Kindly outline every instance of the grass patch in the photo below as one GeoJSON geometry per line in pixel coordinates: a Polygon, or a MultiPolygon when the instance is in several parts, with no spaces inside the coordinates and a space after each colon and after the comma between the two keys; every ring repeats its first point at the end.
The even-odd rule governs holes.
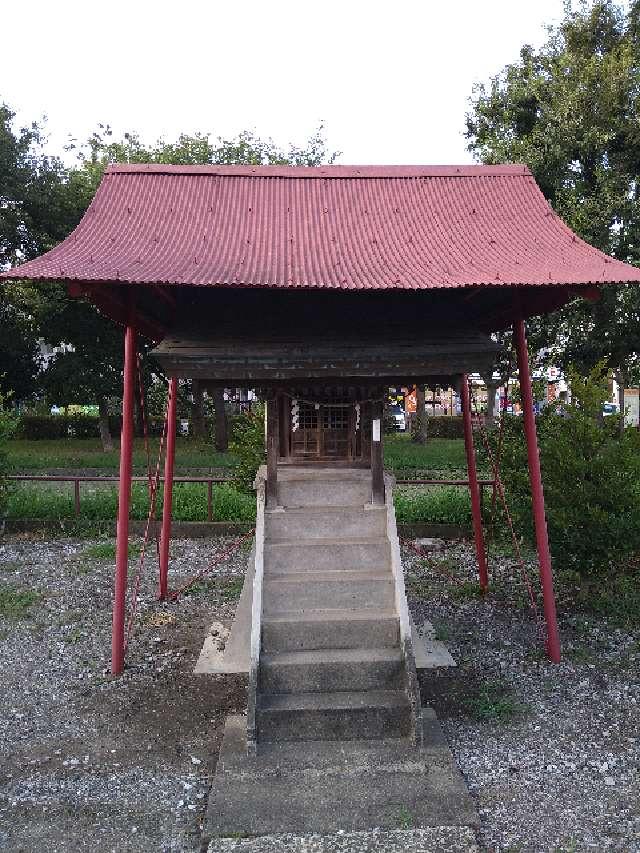
{"type": "MultiPolygon", "coordinates": [[[[119,465],[119,441],[114,439],[114,451],[104,452],[99,439],[74,439],[34,440],[16,439],[7,442],[8,464],[15,471],[36,471],[54,468],[93,468],[117,472],[119,465]]],[[[412,442],[408,433],[385,436],[384,445],[385,465],[398,473],[431,470],[454,471],[466,471],[466,465],[463,440],[434,438],[429,440],[426,445],[419,445],[412,442]]],[[[232,468],[237,461],[233,453],[217,453],[209,443],[178,436],[176,442],[176,470],[183,468],[232,468]]],[[[146,456],[143,439],[134,440],[133,465],[142,474],[146,469],[146,456]]],[[[159,439],[153,436],[150,440],[152,461],[157,457],[159,439]]]]}
{"type": "MultiPolygon", "coordinates": [[[[481,600],[483,598],[478,581],[466,581],[456,582],[442,575],[441,580],[446,586],[446,593],[451,600],[458,603],[481,600]]],[[[440,583],[430,577],[411,575],[406,578],[406,589],[408,597],[414,600],[430,600],[433,596],[433,587],[440,583]]]]}
{"type": "Polygon", "coordinates": [[[586,613],[604,618],[616,626],[627,629],[635,629],[640,622],[640,572],[637,567],[631,567],[628,571],[601,577],[582,577],[576,572],[560,572],[557,579],[558,597],[564,610],[569,611],[586,613]]]}
{"type": "Polygon", "coordinates": [[[413,442],[408,434],[393,434],[384,437],[384,457],[385,467],[402,476],[406,471],[409,477],[417,471],[436,470],[444,471],[461,470],[466,471],[466,462],[463,439],[430,438],[425,445],[420,445],[413,442]]]}
{"type": "Polygon", "coordinates": [[[478,600],[483,598],[479,583],[478,581],[463,581],[459,583],[450,583],[448,590],[448,594],[454,601],[459,602],[478,600]]]}
{"type": "Polygon", "coordinates": [[[413,817],[410,811],[406,806],[402,806],[399,810],[397,815],[398,825],[399,828],[405,830],[409,830],[413,827],[414,823],[413,817]]]}
{"type": "MultiPolygon", "coordinates": [[[[17,439],[7,442],[8,464],[13,471],[35,471],[57,468],[77,469],[92,468],[116,472],[119,467],[119,440],[114,440],[114,451],[104,452],[99,439],[78,439],[32,440],[17,439]]],[[[192,438],[176,437],[176,468],[232,468],[237,461],[232,453],[217,453],[211,445],[192,438]]],[[[134,439],[133,464],[136,471],[143,474],[146,470],[147,462],[143,439],[134,439]]],[[[157,459],[159,439],[153,436],[150,440],[152,463],[157,459]]]]}
{"type": "Polygon", "coordinates": [[[468,526],[471,522],[471,507],[468,489],[464,488],[446,486],[442,487],[418,487],[399,488],[394,493],[394,501],[396,513],[398,523],[417,522],[446,523],[468,526]]]}
{"type": "Polygon", "coordinates": [[[501,682],[491,682],[484,685],[476,695],[467,700],[468,709],[476,719],[484,721],[503,722],[508,722],[523,714],[526,709],[501,682]]]}
{"type": "MultiPolygon", "coordinates": [[[[86,558],[99,560],[114,559],[116,555],[116,545],[114,541],[100,542],[88,547],[81,556],[86,558]]],[[[128,554],[129,558],[139,556],[141,549],[141,545],[130,542],[128,546],[128,554]]]]}
{"type": "Polygon", "coordinates": [[[449,626],[443,623],[439,623],[434,626],[434,639],[441,642],[446,643],[451,640],[451,632],[449,626]]]}
{"type": "Polygon", "coordinates": [[[41,596],[36,590],[22,589],[9,585],[2,585],[0,588],[0,615],[9,619],[17,619],[26,616],[32,606],[40,600],[41,596]]]}
{"type": "MultiPolygon", "coordinates": [[[[24,485],[11,490],[7,507],[7,518],[71,519],[75,517],[72,493],[55,488],[24,485]]],[[[255,497],[238,492],[232,485],[223,484],[213,487],[213,520],[227,522],[255,522],[255,497]]],[[[207,500],[206,485],[197,483],[176,483],[173,490],[172,514],[175,521],[207,521],[207,500]]],[[[81,496],[81,518],[94,521],[115,519],[117,511],[117,491],[115,487],[100,487],[92,491],[86,490],[81,496]]],[[[134,520],[147,520],[149,502],[146,484],[135,483],[132,488],[130,518],[134,520]]],[[[157,502],[157,516],[161,516],[163,499],[160,492],[157,502]]]]}

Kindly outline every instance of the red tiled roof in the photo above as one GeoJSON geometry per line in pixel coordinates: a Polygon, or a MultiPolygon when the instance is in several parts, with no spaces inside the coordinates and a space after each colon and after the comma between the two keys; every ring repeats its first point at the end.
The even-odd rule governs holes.
{"type": "Polygon", "coordinates": [[[258,288],[401,289],[453,288],[483,286],[579,285],[640,281],[640,270],[617,261],[583,242],[553,213],[526,166],[346,167],[113,165],[107,169],[93,201],[76,230],[53,250],[2,275],[6,277],[79,282],[180,284],[198,286],[240,286],[258,288]]]}

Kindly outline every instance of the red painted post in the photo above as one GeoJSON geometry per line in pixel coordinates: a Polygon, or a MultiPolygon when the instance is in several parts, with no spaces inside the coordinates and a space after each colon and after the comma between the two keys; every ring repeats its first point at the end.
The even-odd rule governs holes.
{"type": "Polygon", "coordinates": [[[165,462],[163,510],[160,546],[158,599],[166,599],[168,592],[168,577],[169,549],[171,533],[172,500],[176,432],[177,392],[177,379],[171,378],[169,384],[169,399],[167,415],[167,440],[165,462]]]}
{"type": "Polygon", "coordinates": [[[524,320],[520,319],[514,323],[514,337],[517,355],[519,380],[524,421],[532,499],[532,504],[539,561],[539,570],[543,596],[544,611],[547,628],[547,655],[554,662],[559,664],[561,656],[551,561],[548,539],[540,465],[532,388],[529,366],[528,350],[524,320]]]}
{"type": "Polygon", "coordinates": [[[120,675],[124,668],[124,642],[125,600],[128,566],[129,514],[131,492],[135,373],[136,359],[136,334],[133,326],[129,325],[125,329],[122,422],[120,457],[116,557],[112,629],[112,675],[120,675]]]}
{"type": "Polygon", "coordinates": [[[470,394],[467,374],[463,374],[461,381],[461,395],[465,449],[467,463],[476,553],[478,565],[481,592],[486,592],[488,588],[488,573],[487,569],[481,507],[480,489],[478,481],[472,427],[470,394]]]}

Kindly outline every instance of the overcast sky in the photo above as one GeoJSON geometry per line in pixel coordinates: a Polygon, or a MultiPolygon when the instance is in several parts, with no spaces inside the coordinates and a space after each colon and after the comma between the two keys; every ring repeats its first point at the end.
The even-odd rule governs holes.
{"type": "Polygon", "coordinates": [[[60,152],[69,134],[83,140],[101,121],[111,124],[117,134],[133,129],[147,141],[200,131],[229,137],[246,128],[283,144],[304,141],[323,120],[330,148],[341,151],[340,163],[414,164],[470,162],[463,136],[465,110],[475,82],[484,81],[517,58],[522,43],[541,45],[546,39],[545,24],[557,23],[562,15],[562,0],[387,0],[315,0],[270,0],[231,0],[113,1],[99,4],[91,0],[3,0],[1,14],[3,37],[0,52],[0,98],[16,110],[22,122],[46,115],[51,148],[60,152]]]}

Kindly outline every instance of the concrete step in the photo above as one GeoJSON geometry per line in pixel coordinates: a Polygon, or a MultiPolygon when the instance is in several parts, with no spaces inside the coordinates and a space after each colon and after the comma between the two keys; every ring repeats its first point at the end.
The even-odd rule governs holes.
{"type": "Polygon", "coordinates": [[[293,542],[265,542],[265,574],[274,567],[283,572],[289,570],[301,572],[332,570],[343,568],[347,570],[366,569],[376,569],[382,565],[390,565],[390,545],[387,537],[355,537],[351,539],[339,539],[335,538],[322,540],[303,539],[293,542]]]}
{"type": "Polygon", "coordinates": [[[334,479],[305,479],[291,479],[278,482],[278,504],[285,507],[309,507],[350,506],[362,508],[364,504],[371,502],[371,479],[345,479],[338,481],[334,479]]]}
{"type": "Polygon", "coordinates": [[[411,727],[411,710],[407,696],[401,691],[372,690],[360,692],[303,693],[288,695],[260,695],[258,709],[258,727],[260,740],[265,742],[315,740],[347,740],[367,738],[408,737],[411,727]]]}
{"type": "Polygon", "coordinates": [[[423,707],[424,748],[419,749],[407,739],[395,737],[376,740],[259,742],[257,757],[247,754],[246,717],[228,716],[208,803],[204,835],[214,838],[208,852],[284,853],[316,851],[384,853],[399,853],[403,851],[451,853],[478,853],[472,828],[480,823],[474,804],[433,712],[423,707]],[[414,828],[439,826],[433,837],[409,837],[397,827],[406,825],[409,819],[414,828]],[[456,844],[451,834],[457,830],[468,832],[469,845],[456,844]],[[376,827],[374,835],[362,832],[376,827]],[[297,839],[286,833],[300,833],[297,839]],[[348,831],[359,831],[356,837],[348,831]],[[241,840],[240,835],[253,836],[241,840]]]}
{"type": "Polygon", "coordinates": [[[390,571],[375,572],[365,571],[326,571],[313,573],[303,572],[291,572],[284,575],[265,574],[263,597],[263,615],[267,617],[287,611],[321,610],[334,608],[359,610],[365,608],[391,609],[395,606],[394,584],[390,571]]]}
{"type": "Polygon", "coordinates": [[[336,648],[392,648],[399,643],[399,620],[393,610],[345,610],[332,608],[328,610],[306,611],[302,613],[294,611],[285,611],[279,616],[266,619],[262,622],[262,647],[264,653],[336,648]]]}
{"type": "Polygon", "coordinates": [[[263,654],[260,661],[260,690],[262,694],[320,693],[346,691],[394,690],[402,688],[403,660],[399,648],[389,649],[362,648],[358,649],[327,649],[310,651],[263,654]]]}
{"type": "Polygon", "coordinates": [[[275,541],[303,539],[329,539],[334,541],[339,533],[340,539],[358,537],[382,537],[386,531],[386,510],[383,506],[369,508],[336,506],[338,507],[318,507],[296,508],[265,514],[265,538],[269,541],[275,541]]]}
{"type": "Polygon", "coordinates": [[[279,465],[277,473],[278,482],[287,482],[293,480],[303,480],[307,482],[317,481],[342,483],[346,480],[352,481],[354,480],[371,482],[371,471],[370,467],[325,466],[315,463],[307,465],[279,465]]]}

